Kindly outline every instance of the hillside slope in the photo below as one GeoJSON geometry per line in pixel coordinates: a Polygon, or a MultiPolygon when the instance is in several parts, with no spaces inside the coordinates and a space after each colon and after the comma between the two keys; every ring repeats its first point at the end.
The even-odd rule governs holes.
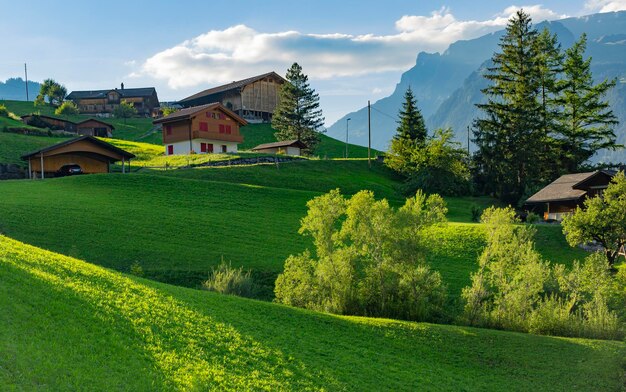
{"type": "Polygon", "coordinates": [[[414,390],[572,391],[619,390],[624,384],[623,360],[626,350],[624,343],[543,337],[487,330],[373,319],[332,316],[277,305],[170,286],[124,276],[90,264],[0,237],[0,353],[0,387],[11,390],[237,390],[414,390]]]}

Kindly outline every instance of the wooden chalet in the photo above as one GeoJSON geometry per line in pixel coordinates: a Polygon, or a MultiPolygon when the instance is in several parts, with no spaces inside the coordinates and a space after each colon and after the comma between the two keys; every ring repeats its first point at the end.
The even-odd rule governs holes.
{"type": "Polygon", "coordinates": [[[552,220],[561,221],[565,215],[571,214],[577,207],[582,206],[585,199],[599,195],[607,188],[615,172],[606,170],[600,170],[598,171],[563,175],[536,193],[526,200],[525,205],[534,210],[542,210],[543,214],[544,220],[552,220]]]}
{"type": "Polygon", "coordinates": [[[110,164],[120,161],[122,162],[122,172],[126,172],[126,161],[130,167],[130,160],[136,156],[110,144],[91,136],[83,136],[66,141],[26,154],[21,157],[22,160],[28,161],[29,173],[29,178],[40,178],[53,177],[56,172],[63,166],[73,164],[79,165],[84,173],[106,173],[110,171],[110,164]]]}
{"type": "Polygon", "coordinates": [[[298,140],[290,140],[288,141],[282,141],[271,143],[267,143],[256,146],[251,150],[262,153],[277,154],[281,154],[293,156],[302,156],[302,151],[308,147],[304,143],[298,140]]]}
{"type": "Polygon", "coordinates": [[[76,124],[77,128],[77,133],[80,135],[87,136],[108,137],[112,137],[112,131],[114,130],[114,126],[105,122],[95,119],[87,119],[76,124]]]}
{"type": "Polygon", "coordinates": [[[208,89],[183,99],[177,103],[184,107],[189,107],[218,102],[248,121],[253,122],[269,122],[274,111],[279,101],[279,94],[282,84],[287,81],[275,72],[271,72],[208,89]]]}
{"type": "Polygon", "coordinates": [[[240,131],[240,126],[248,125],[246,121],[220,103],[212,103],[204,105],[182,109],[167,116],[154,121],[153,123],[162,125],[163,142],[166,155],[180,155],[194,153],[220,153],[237,152],[238,143],[244,141],[240,131]]]}
{"type": "Polygon", "coordinates": [[[66,132],[77,133],[77,124],[71,121],[53,117],[44,115],[31,114],[21,116],[22,121],[24,124],[33,126],[41,128],[48,128],[52,130],[62,130],[66,132]]]}
{"type": "Polygon", "coordinates": [[[138,115],[145,116],[151,116],[160,106],[155,87],[139,88],[124,88],[123,82],[120,89],[99,90],[85,91],[73,91],[65,98],[72,101],[78,106],[80,113],[87,114],[111,114],[122,101],[132,104],[137,110],[138,115]]]}

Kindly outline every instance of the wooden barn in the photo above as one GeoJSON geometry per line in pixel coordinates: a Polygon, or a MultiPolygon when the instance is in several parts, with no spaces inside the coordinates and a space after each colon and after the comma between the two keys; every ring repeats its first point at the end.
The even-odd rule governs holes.
{"type": "Polygon", "coordinates": [[[306,145],[302,142],[298,140],[290,140],[288,141],[283,141],[271,143],[267,143],[256,146],[252,150],[256,152],[262,153],[277,154],[282,154],[292,156],[302,156],[302,150],[306,149],[306,145]]]}
{"type": "Polygon", "coordinates": [[[110,170],[110,164],[121,161],[122,163],[122,172],[126,172],[126,162],[130,168],[130,160],[136,156],[105,142],[91,136],[82,136],[38,150],[22,156],[22,160],[28,161],[29,171],[29,178],[42,178],[53,177],[63,166],[70,165],[78,165],[84,173],[108,173],[110,170]]]}
{"type": "Polygon", "coordinates": [[[250,122],[269,122],[279,100],[279,94],[281,86],[287,81],[275,72],[268,73],[208,89],[183,99],[177,103],[184,107],[189,107],[219,102],[230,110],[236,113],[241,117],[250,122]]]}
{"type": "Polygon", "coordinates": [[[544,220],[552,220],[561,221],[565,215],[571,214],[577,207],[582,206],[585,199],[599,195],[607,188],[615,172],[606,170],[600,170],[598,171],[563,175],[536,193],[526,200],[525,205],[533,210],[540,210],[543,214],[544,220]]]}
{"type": "Polygon", "coordinates": [[[139,88],[125,88],[123,82],[120,88],[105,90],[79,91],[73,91],[65,98],[74,102],[78,107],[81,113],[86,114],[110,114],[119,106],[122,101],[132,104],[135,108],[139,116],[151,116],[160,105],[155,87],[139,88]]]}
{"type": "Polygon", "coordinates": [[[48,128],[54,130],[62,130],[66,132],[77,133],[77,124],[71,121],[53,117],[44,115],[30,114],[21,116],[22,121],[27,125],[43,128],[48,128]]]}
{"type": "Polygon", "coordinates": [[[112,137],[112,131],[114,130],[114,126],[100,120],[94,119],[87,119],[76,124],[78,134],[84,136],[111,137],[112,137]]]}
{"type": "Polygon", "coordinates": [[[244,141],[239,128],[248,124],[246,121],[219,103],[213,103],[205,105],[183,109],[155,121],[153,123],[162,125],[163,142],[166,155],[181,155],[193,153],[218,153],[237,152],[238,143],[244,141]]]}

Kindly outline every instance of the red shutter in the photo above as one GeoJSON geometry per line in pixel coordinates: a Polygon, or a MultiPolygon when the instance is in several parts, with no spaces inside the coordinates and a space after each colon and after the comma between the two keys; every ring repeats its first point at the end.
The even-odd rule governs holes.
{"type": "Polygon", "coordinates": [[[201,143],[201,152],[205,152],[206,154],[207,150],[207,143],[201,143]]]}
{"type": "Polygon", "coordinates": [[[205,122],[200,122],[200,131],[208,131],[208,124],[205,122]]]}
{"type": "Polygon", "coordinates": [[[167,135],[171,135],[172,134],[172,130],[171,125],[166,125],[166,133],[167,135]]]}
{"type": "Polygon", "coordinates": [[[168,155],[172,155],[174,154],[174,150],[173,145],[168,145],[167,148],[168,155]]]}
{"type": "Polygon", "coordinates": [[[224,124],[219,124],[219,133],[225,133],[225,128],[224,124]]]}
{"type": "Polygon", "coordinates": [[[226,130],[226,134],[231,134],[231,127],[230,125],[226,125],[225,130],[226,130]]]}
{"type": "Polygon", "coordinates": [[[213,153],[213,144],[208,144],[207,147],[208,147],[208,151],[209,153],[213,153]]]}

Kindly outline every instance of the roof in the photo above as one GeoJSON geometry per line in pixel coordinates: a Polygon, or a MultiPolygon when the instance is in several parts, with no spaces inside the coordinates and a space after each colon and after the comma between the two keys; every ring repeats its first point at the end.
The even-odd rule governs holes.
{"type": "Polygon", "coordinates": [[[273,71],[264,74],[233,82],[223,85],[204,90],[200,92],[185,98],[178,102],[184,102],[193,100],[207,96],[231,90],[240,88],[269,76],[273,76],[284,82],[287,81],[277,73],[273,71]]]}
{"type": "Polygon", "coordinates": [[[93,121],[107,126],[111,128],[112,130],[115,129],[113,125],[97,119],[93,118],[89,118],[89,119],[84,120],[77,123],[78,126],[87,122],[93,121]]]}
{"type": "Polygon", "coordinates": [[[76,123],[72,121],[64,119],[46,115],[43,115],[31,113],[32,114],[28,114],[20,116],[20,118],[24,119],[26,117],[37,117],[41,118],[54,120],[72,124],[76,125],[76,123]]]}
{"type": "Polygon", "coordinates": [[[115,91],[120,94],[121,97],[148,97],[156,93],[156,89],[153,87],[148,87],[144,88],[134,88],[114,89],[102,90],[80,91],[73,91],[65,98],[71,100],[77,99],[104,98],[110,91],[115,91]]]}
{"type": "Polygon", "coordinates": [[[298,140],[290,140],[286,141],[282,141],[270,143],[261,144],[251,149],[254,150],[268,149],[270,148],[289,147],[296,146],[300,148],[306,148],[307,146],[302,142],[298,140]]]}
{"type": "Polygon", "coordinates": [[[41,153],[44,153],[85,140],[104,148],[117,153],[129,159],[134,158],[135,155],[119,148],[111,144],[91,136],[83,136],[76,138],[53,145],[21,156],[21,160],[27,160],[28,158],[41,153]]]}
{"type": "Polygon", "coordinates": [[[227,115],[232,118],[243,126],[247,125],[249,123],[235,113],[228,109],[220,103],[216,102],[203,105],[186,108],[180,110],[173,113],[169,115],[153,121],[153,124],[157,124],[185,120],[189,119],[193,117],[198,113],[204,112],[208,110],[218,109],[223,112],[227,115]]]}
{"type": "Polygon", "coordinates": [[[587,190],[579,188],[579,186],[599,174],[605,174],[611,177],[615,174],[613,172],[599,170],[599,171],[571,174],[564,175],[546,186],[526,200],[526,204],[539,203],[554,201],[562,201],[577,200],[586,195],[587,190]]]}

